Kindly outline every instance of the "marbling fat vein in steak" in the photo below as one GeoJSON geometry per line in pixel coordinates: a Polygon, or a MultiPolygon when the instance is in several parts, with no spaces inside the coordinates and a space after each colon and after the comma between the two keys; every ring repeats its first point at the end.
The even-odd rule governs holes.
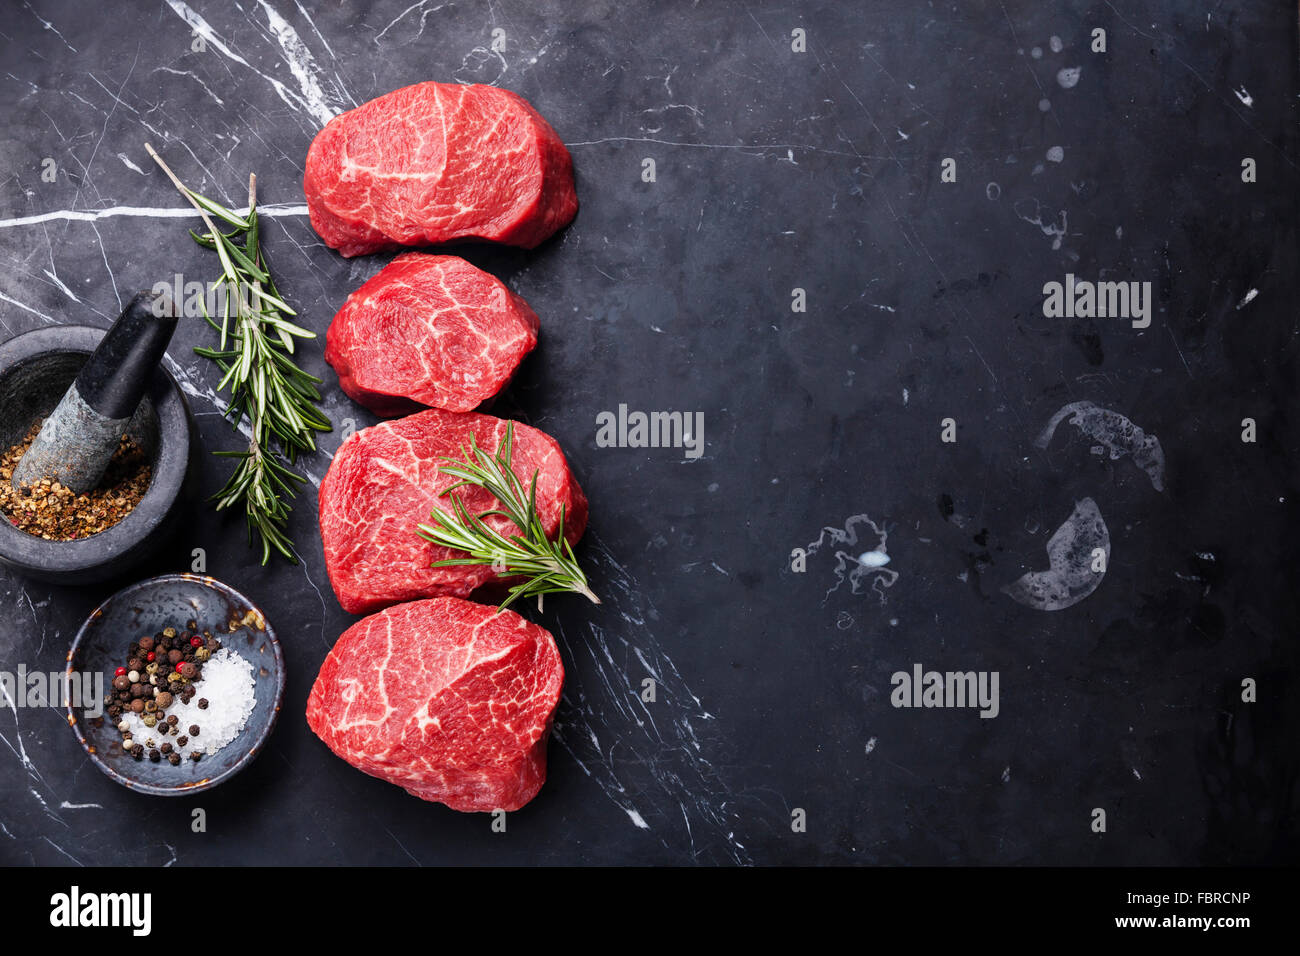
{"type": "Polygon", "coordinates": [[[401,415],[425,406],[469,412],[496,394],[507,382],[522,359],[536,345],[539,321],[527,303],[494,277],[458,257],[409,253],[399,256],[351,295],[336,315],[328,331],[325,358],[338,372],[341,386],[347,394],[379,415],[401,415]]]}
{"type": "MultiPolygon", "coordinates": [[[[417,534],[417,525],[428,522],[435,504],[449,510],[450,502],[438,495],[455,482],[439,470],[441,456],[459,457],[473,434],[484,451],[496,452],[508,423],[493,416],[431,409],[359,431],[343,443],[330,466],[319,492],[319,518],[327,571],[341,606],[351,614],[363,614],[400,601],[443,595],[465,597],[498,575],[488,566],[430,567],[432,561],[464,555],[431,543],[417,534]]],[[[563,506],[565,538],[574,545],[585,530],[588,503],[556,441],[539,430],[514,422],[513,469],[526,486],[538,470],[536,509],[550,537],[556,536],[563,506]]],[[[477,487],[458,490],[470,511],[478,513],[497,505],[493,496],[477,487]]],[[[506,535],[519,532],[509,520],[495,516],[484,519],[506,535]]]]}
{"type": "Polygon", "coordinates": [[[517,810],[534,797],[546,779],[546,743],[565,674],[552,634],[514,613],[455,598],[438,598],[405,603],[365,618],[345,631],[323,663],[309,697],[306,714],[310,728],[340,757],[362,771],[402,787],[420,799],[441,802],[458,811],[517,810]]]}
{"type": "Polygon", "coordinates": [[[327,244],[349,257],[407,245],[430,245],[456,240],[483,239],[532,248],[570,222],[578,210],[570,155],[556,133],[526,100],[509,91],[489,86],[426,82],[393,91],[332,119],[312,142],[306,159],[304,190],[312,224],[327,244]]]}

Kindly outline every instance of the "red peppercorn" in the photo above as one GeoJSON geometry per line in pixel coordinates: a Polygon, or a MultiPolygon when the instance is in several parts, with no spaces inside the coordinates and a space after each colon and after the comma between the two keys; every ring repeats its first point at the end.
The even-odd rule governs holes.
{"type": "Polygon", "coordinates": [[[147,655],[146,658],[148,662],[154,662],[156,656],[154,652],[150,651],[147,655]]]}
{"type": "Polygon", "coordinates": [[[196,648],[202,646],[203,641],[200,637],[194,636],[190,641],[191,646],[196,648]]]}
{"type": "Polygon", "coordinates": [[[183,666],[183,662],[177,662],[175,666],[175,671],[179,673],[183,666]]]}
{"type": "Polygon", "coordinates": [[[120,667],[120,666],[115,669],[114,676],[124,676],[127,672],[125,667],[120,667]]]}

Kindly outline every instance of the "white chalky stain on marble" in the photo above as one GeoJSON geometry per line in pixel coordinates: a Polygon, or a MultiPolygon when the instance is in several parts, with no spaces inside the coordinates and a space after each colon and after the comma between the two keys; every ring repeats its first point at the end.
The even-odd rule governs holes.
{"type": "Polygon", "coordinates": [[[1065,67],[1058,71],[1056,79],[1059,85],[1065,89],[1070,89],[1075,87],[1080,80],[1082,67],[1065,67]]]}
{"type": "Polygon", "coordinates": [[[1014,582],[1001,588],[1002,592],[1023,605],[1040,611],[1057,611],[1071,607],[1092,594],[1104,579],[1105,571],[1093,571],[1094,551],[1101,548],[1108,565],[1111,553],[1108,529],[1094,500],[1086,497],[1077,502],[1072,513],[1051,537],[1046,546],[1050,569],[1026,573],[1014,582]]]}

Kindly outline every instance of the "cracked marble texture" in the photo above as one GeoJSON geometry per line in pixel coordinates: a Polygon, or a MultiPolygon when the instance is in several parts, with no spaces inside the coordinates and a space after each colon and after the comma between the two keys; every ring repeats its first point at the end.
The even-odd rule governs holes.
{"type": "MultiPolygon", "coordinates": [[[[325,380],[324,409],[338,427],[311,459],[289,528],[302,563],[259,568],[239,519],[203,510],[139,576],[205,566],[265,608],[286,647],[285,710],[266,751],[234,781],[194,799],[159,805],[149,839],[126,840],[119,823],[140,801],[88,766],[60,714],[0,696],[0,863],[84,865],[570,863],[1228,863],[1273,861],[1296,842],[1297,708],[1275,686],[1295,676],[1297,453],[1294,432],[1298,56],[1295,9],[1182,12],[1165,3],[767,4],[472,1],[152,0],[128,5],[19,0],[0,21],[0,338],[63,322],[106,326],[135,291],[176,274],[207,281],[217,266],[185,233],[199,223],[143,149],[149,142],[192,188],[238,208],[256,172],[266,252],[280,289],[322,340],[299,347],[303,366],[325,380]],[[572,151],[581,210],[572,225],[534,251],[467,245],[449,249],[501,278],[541,316],[540,345],[494,408],[557,438],[591,501],[591,528],[578,554],[604,604],[556,596],[528,615],[556,634],[568,677],[552,740],[548,783],[504,833],[353,771],[310,734],[301,712],[321,659],[351,621],[333,599],[315,526],[315,491],[344,430],[375,421],[343,395],[322,356],[324,331],[342,301],[391,257],[339,258],[310,229],[300,187],[307,144],[329,117],[403,85],[429,79],[506,86],[531,100],[572,151]],[[1015,604],[997,588],[1044,566],[1047,543],[1077,500],[1104,513],[1110,551],[1105,580],[1078,603],[1049,615],[1015,604]],[[889,675],[923,665],[1002,672],[998,719],[890,708],[889,675]],[[1043,317],[1041,287],[1068,274],[1153,283],[1152,324],[1043,317]],[[708,443],[698,460],[669,449],[597,448],[595,416],[620,406],[704,413],[708,443]],[[1111,436],[1111,455],[1089,454],[1089,408],[1160,437],[1159,492],[1150,450],[1111,436]],[[1088,839],[1086,808],[1121,805],[1113,840],[1088,839]],[[1243,675],[1261,678],[1260,704],[1246,714],[1234,691],[1243,675]],[[1078,412],[1051,444],[1034,441],[1062,407],[1078,412]],[[209,835],[190,832],[190,810],[207,810],[209,835]],[[1095,26],[1108,31],[1108,54],[1088,50],[1095,26]],[[1242,157],[1258,161],[1258,182],[1240,182],[1242,157]],[[1258,443],[1239,441],[1245,416],[1258,421],[1258,443]]],[[[112,588],[51,587],[0,573],[0,668],[56,669],[82,619],[112,588]]],[[[212,338],[200,319],[179,329],[167,362],[191,402],[207,450],[238,448],[213,367],[191,351],[212,338]]],[[[216,459],[203,472],[205,495],[225,484],[216,459]]]]}

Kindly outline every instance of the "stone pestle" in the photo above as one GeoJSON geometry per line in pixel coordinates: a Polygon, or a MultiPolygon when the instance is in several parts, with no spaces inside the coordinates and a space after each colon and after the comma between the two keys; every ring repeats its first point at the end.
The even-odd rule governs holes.
{"type": "Polygon", "coordinates": [[[36,439],[15,468],[11,482],[16,491],[46,479],[59,482],[79,494],[93,490],[100,481],[147,388],[156,366],[161,360],[177,324],[174,305],[167,293],[141,292],[134,297],[103,338],[53,412],[46,419],[36,439]]]}

